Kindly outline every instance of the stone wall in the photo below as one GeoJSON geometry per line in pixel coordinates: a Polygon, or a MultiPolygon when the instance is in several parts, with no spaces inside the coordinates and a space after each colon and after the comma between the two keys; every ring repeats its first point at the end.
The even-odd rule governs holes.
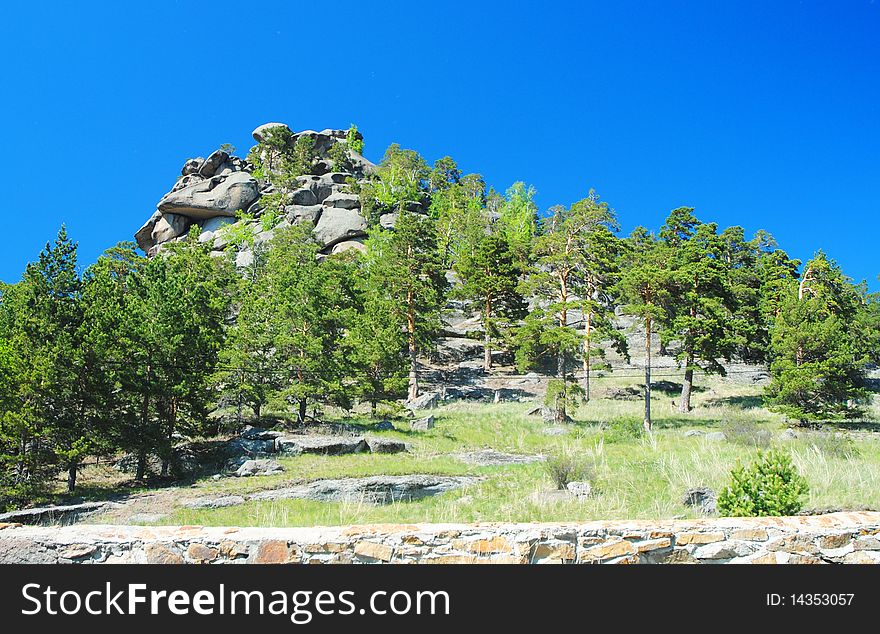
{"type": "Polygon", "coordinates": [[[660,521],[606,521],[548,524],[444,524],[295,528],[239,528],[106,526],[82,524],[62,527],[37,527],[0,523],[0,563],[504,563],[880,563],[880,512],[854,512],[805,517],[773,518],[736,518],[660,521]]]}

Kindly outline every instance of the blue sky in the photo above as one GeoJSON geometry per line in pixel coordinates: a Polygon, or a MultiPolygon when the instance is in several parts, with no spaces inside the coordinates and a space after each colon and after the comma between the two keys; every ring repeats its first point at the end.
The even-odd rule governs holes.
{"type": "Polygon", "coordinates": [[[80,245],[83,265],[91,263],[103,249],[131,236],[150,215],[187,157],[206,154],[227,141],[246,154],[254,126],[280,120],[296,129],[359,126],[366,138],[366,156],[377,161],[391,141],[415,149],[431,160],[447,154],[501,191],[518,179],[536,186],[541,209],[583,198],[591,186],[616,209],[625,233],[639,223],[655,229],[674,206],[691,205],[702,220],[770,231],[791,255],[806,259],[821,247],[852,276],[880,290],[876,245],[880,219],[880,4],[870,0],[742,2],[434,2],[418,8],[414,2],[211,2],[102,3],[74,2],[19,3],[5,7],[0,25],[0,59],[3,65],[0,117],[5,174],[0,279],[11,283],[64,222],[80,245]]]}

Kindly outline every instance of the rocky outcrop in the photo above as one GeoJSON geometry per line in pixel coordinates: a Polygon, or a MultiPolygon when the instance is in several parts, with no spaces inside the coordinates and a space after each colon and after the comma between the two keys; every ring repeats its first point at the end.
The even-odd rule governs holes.
{"type": "MultiPolygon", "coordinates": [[[[214,251],[224,251],[228,245],[223,236],[223,227],[236,222],[239,211],[258,218],[264,210],[259,200],[265,195],[278,193],[267,178],[257,177],[252,164],[223,150],[216,150],[206,158],[199,157],[186,160],[176,183],[159,201],[157,210],[135,235],[138,246],[151,257],[159,252],[164,244],[183,238],[195,224],[200,230],[200,242],[210,244],[214,251]]],[[[320,131],[309,130],[294,132],[284,123],[267,123],[256,128],[252,134],[258,144],[266,144],[277,130],[292,148],[301,137],[310,139],[316,156],[311,173],[298,177],[292,190],[283,193],[281,224],[309,222],[315,227],[315,235],[327,254],[363,248],[367,225],[360,208],[360,199],[351,190],[351,182],[363,181],[376,169],[374,164],[349,149],[346,172],[337,171],[330,153],[334,145],[346,139],[347,131],[328,129],[320,131]]],[[[256,151],[266,165],[270,165],[275,148],[258,145],[256,151]]],[[[236,256],[238,266],[247,266],[253,259],[249,251],[243,251],[236,256]]],[[[260,231],[257,223],[253,232],[260,231]]]]}
{"type": "Polygon", "coordinates": [[[0,563],[291,563],[570,564],[707,563],[711,564],[880,563],[880,513],[860,512],[807,517],[735,518],[700,520],[593,521],[589,522],[513,524],[436,524],[287,528],[157,527],[82,525],[63,527],[26,527],[0,524],[0,563]]]}

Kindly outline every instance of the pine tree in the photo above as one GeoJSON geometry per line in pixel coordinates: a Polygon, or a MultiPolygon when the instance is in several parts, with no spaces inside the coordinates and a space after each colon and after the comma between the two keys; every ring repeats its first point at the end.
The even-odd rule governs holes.
{"type": "Polygon", "coordinates": [[[393,309],[394,320],[406,333],[409,364],[408,400],[415,399],[419,394],[419,355],[431,347],[439,327],[439,313],[446,284],[439,258],[435,225],[429,218],[402,209],[393,230],[374,231],[367,244],[368,253],[373,263],[374,284],[386,289],[393,309]]]}
{"type": "Polygon", "coordinates": [[[339,395],[344,374],[337,351],[344,324],[344,308],[349,300],[345,280],[348,276],[339,268],[334,257],[318,262],[318,246],[311,234],[311,226],[306,223],[280,229],[271,241],[266,269],[266,295],[273,304],[271,334],[276,357],[273,362],[283,374],[285,383],[278,395],[286,401],[297,404],[297,422],[305,423],[309,401],[322,402],[339,395]]]}
{"type": "Polygon", "coordinates": [[[474,303],[480,310],[481,323],[483,330],[484,370],[489,371],[492,366],[492,343],[504,339],[503,333],[508,332],[515,321],[525,315],[528,306],[518,289],[521,270],[515,263],[514,256],[505,235],[500,233],[494,233],[483,237],[472,253],[465,254],[454,267],[461,283],[455,292],[457,296],[474,303]]]}
{"type": "Polygon", "coordinates": [[[157,256],[148,261],[133,284],[132,313],[139,317],[137,349],[141,351],[135,358],[146,370],[148,387],[151,397],[146,405],[153,409],[162,429],[159,453],[162,463],[162,477],[169,474],[174,443],[178,433],[190,436],[214,432],[206,415],[213,396],[208,386],[216,368],[225,333],[225,324],[229,311],[232,265],[227,259],[211,257],[208,245],[199,244],[197,227],[181,242],[172,243],[157,256]]]}
{"type": "Polygon", "coordinates": [[[407,331],[401,319],[398,300],[386,283],[387,266],[383,260],[382,237],[370,238],[366,252],[356,263],[356,290],[355,294],[356,308],[350,313],[348,329],[344,341],[347,348],[345,353],[351,365],[350,370],[355,396],[361,400],[370,403],[373,417],[379,403],[396,399],[406,394],[408,383],[409,357],[407,350],[407,331]]]}
{"type": "Polygon", "coordinates": [[[667,340],[674,339],[680,344],[676,357],[684,366],[684,378],[678,410],[683,413],[691,411],[691,398],[695,368],[699,368],[708,373],[726,374],[722,359],[729,361],[736,350],[744,345],[743,327],[735,314],[737,308],[732,284],[733,272],[732,261],[737,254],[725,249],[725,241],[718,235],[716,223],[701,223],[693,214],[693,208],[682,207],[672,211],[660,233],[660,238],[669,254],[671,271],[665,326],[667,340]]]}
{"type": "Polygon", "coordinates": [[[803,423],[812,420],[852,418],[860,415],[869,394],[865,386],[865,368],[868,358],[859,326],[859,316],[865,309],[864,298],[835,263],[820,252],[805,265],[799,283],[788,286],[779,305],[777,318],[771,332],[772,363],[770,367],[772,380],[767,389],[769,407],[803,423]]]}
{"type": "Polygon", "coordinates": [[[637,227],[627,239],[627,248],[621,258],[621,268],[622,274],[617,286],[617,292],[624,302],[623,311],[638,318],[644,326],[645,377],[644,400],[645,404],[644,427],[649,433],[652,429],[651,406],[651,339],[656,325],[663,323],[670,295],[671,275],[668,248],[643,227],[637,227]]]}
{"type": "Polygon", "coordinates": [[[137,294],[140,277],[147,262],[146,258],[139,256],[133,243],[122,243],[106,251],[85,273],[83,288],[83,344],[91,358],[94,370],[88,377],[90,393],[97,395],[95,416],[107,432],[107,448],[118,448],[137,456],[136,480],[142,480],[145,475],[147,454],[158,452],[164,443],[163,429],[151,406],[162,394],[155,394],[153,377],[156,369],[148,362],[144,362],[144,346],[148,345],[149,306],[139,301],[137,294]]]}
{"type": "Polygon", "coordinates": [[[592,327],[585,330],[591,350],[596,334],[595,328],[597,314],[600,331],[611,333],[601,323],[607,313],[600,296],[606,291],[606,272],[603,265],[614,252],[597,252],[595,248],[608,249],[614,244],[610,231],[616,227],[613,212],[591,189],[589,197],[567,208],[558,206],[551,209],[551,215],[542,222],[541,231],[534,241],[534,265],[522,289],[524,294],[536,297],[537,303],[527,317],[517,336],[520,346],[518,353],[520,365],[526,365],[548,353],[555,355],[558,386],[554,386],[556,417],[561,423],[567,419],[566,409],[575,401],[570,393],[583,393],[582,388],[570,385],[569,367],[574,356],[583,348],[586,337],[579,333],[569,318],[573,309],[591,314],[592,327]]]}

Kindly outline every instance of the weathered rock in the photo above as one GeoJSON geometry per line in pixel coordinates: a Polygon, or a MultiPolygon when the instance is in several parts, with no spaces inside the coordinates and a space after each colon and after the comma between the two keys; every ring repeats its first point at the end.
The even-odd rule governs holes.
{"type": "Polygon", "coordinates": [[[366,251],[366,246],[363,240],[351,240],[338,243],[332,247],[331,254],[338,254],[346,251],[353,250],[362,252],[366,251]]]}
{"type": "Polygon", "coordinates": [[[204,178],[209,178],[215,175],[219,169],[229,158],[228,153],[222,150],[216,150],[203,162],[198,171],[199,175],[204,178]]]}
{"type": "Polygon", "coordinates": [[[135,239],[139,247],[143,251],[147,253],[155,246],[155,242],[153,239],[153,231],[156,225],[163,216],[163,215],[160,211],[156,211],[150,218],[135,234],[135,239]]]}
{"type": "Polygon", "coordinates": [[[538,455],[514,454],[501,452],[491,449],[485,449],[483,450],[456,454],[455,457],[468,464],[479,466],[502,466],[534,463],[544,461],[546,457],[538,455]]]}
{"type": "Polygon", "coordinates": [[[276,129],[280,129],[290,135],[292,135],[292,131],[286,124],[274,122],[270,122],[261,125],[254,129],[252,133],[253,138],[259,143],[264,143],[267,139],[267,133],[271,130],[276,129]]]}
{"type": "Polygon", "coordinates": [[[338,455],[370,452],[370,447],[364,438],[357,437],[324,436],[318,435],[302,435],[298,436],[282,436],[275,441],[279,452],[297,454],[301,453],[329,455],[338,455]]]}
{"type": "Polygon", "coordinates": [[[706,433],[705,432],[698,430],[688,430],[683,433],[684,437],[691,437],[702,436],[706,433]]]}
{"type": "Polygon", "coordinates": [[[276,442],[275,438],[259,439],[238,438],[229,442],[227,446],[229,451],[234,455],[258,456],[276,452],[276,442]]]}
{"type": "Polygon", "coordinates": [[[324,208],[320,205],[289,205],[284,207],[284,213],[289,222],[295,224],[303,222],[309,222],[315,225],[324,208]]]}
{"type": "Polygon", "coordinates": [[[192,500],[183,503],[184,508],[197,509],[214,509],[243,504],[246,500],[243,496],[235,495],[226,495],[228,496],[205,497],[192,500]]]}
{"type": "Polygon", "coordinates": [[[188,230],[191,221],[186,217],[181,215],[169,213],[164,213],[156,222],[151,233],[151,237],[153,244],[160,244],[166,242],[182,235],[188,230]]]}
{"type": "Polygon", "coordinates": [[[201,157],[197,158],[191,158],[186,161],[181,171],[181,176],[197,175],[205,159],[201,157]]]}
{"type": "Polygon", "coordinates": [[[431,409],[436,408],[441,398],[437,392],[426,392],[408,402],[404,405],[410,410],[431,409]]]}
{"type": "Polygon", "coordinates": [[[387,420],[383,420],[375,424],[374,428],[378,431],[387,431],[394,430],[395,428],[392,422],[387,420]]]}
{"type": "Polygon", "coordinates": [[[240,433],[238,437],[248,440],[273,440],[284,435],[282,432],[272,430],[268,430],[257,427],[246,425],[240,433]]]}
{"type": "Polygon", "coordinates": [[[288,201],[291,205],[300,206],[310,206],[317,205],[319,202],[315,192],[310,188],[301,188],[293,191],[288,197],[288,201]]]}
{"type": "Polygon", "coordinates": [[[328,207],[347,209],[357,209],[361,206],[357,195],[341,192],[337,192],[330,195],[323,200],[323,206],[328,207]]]}
{"type": "Polygon", "coordinates": [[[257,181],[245,172],[231,172],[188,185],[180,189],[166,194],[158,204],[159,211],[174,213],[194,219],[206,219],[218,216],[235,217],[237,210],[246,210],[260,197],[257,181]]]}
{"type": "Polygon", "coordinates": [[[391,454],[399,453],[407,451],[407,446],[405,442],[397,440],[381,438],[368,438],[366,441],[372,453],[391,454]]]}
{"type": "Polygon", "coordinates": [[[248,460],[235,472],[235,476],[242,477],[260,476],[277,474],[284,471],[283,467],[275,460],[258,459],[256,460],[248,460]]]}
{"type": "Polygon", "coordinates": [[[477,482],[477,477],[463,476],[406,475],[402,476],[374,476],[362,478],[328,479],[287,488],[261,492],[249,496],[249,500],[306,499],[321,501],[349,501],[353,500],[379,504],[413,501],[439,494],[477,482]]]}
{"type": "Polygon", "coordinates": [[[435,419],[433,415],[429,415],[429,416],[411,421],[411,430],[416,431],[427,431],[434,428],[435,419]]]}
{"type": "Polygon", "coordinates": [[[380,216],[379,221],[380,226],[385,229],[393,229],[398,217],[398,213],[387,213],[380,216]]]}
{"type": "Polygon", "coordinates": [[[70,524],[84,517],[104,510],[107,506],[108,502],[86,502],[77,504],[50,506],[19,510],[0,514],[0,524],[11,523],[34,525],[70,524]]]}
{"type": "Polygon", "coordinates": [[[440,359],[446,361],[462,361],[470,359],[474,359],[477,355],[482,355],[483,346],[482,342],[472,339],[464,337],[448,337],[439,340],[437,344],[437,353],[440,359]]]}
{"type": "Polygon", "coordinates": [[[204,233],[210,233],[214,234],[219,231],[224,227],[235,222],[235,218],[220,216],[216,216],[218,217],[210,218],[201,223],[202,231],[204,233]]]}
{"type": "Polygon", "coordinates": [[[705,440],[712,442],[717,442],[724,441],[726,438],[724,432],[717,431],[719,432],[710,432],[704,435],[705,440]]]}
{"type": "Polygon", "coordinates": [[[591,496],[592,492],[592,487],[589,481],[573,481],[566,484],[566,489],[576,497],[581,498],[585,498],[591,496]]]}
{"type": "Polygon", "coordinates": [[[356,209],[325,208],[320,217],[314,231],[317,240],[325,246],[331,246],[339,242],[366,235],[366,221],[356,209]]]}
{"type": "Polygon", "coordinates": [[[715,514],[717,510],[717,496],[714,490],[707,487],[695,487],[687,490],[684,495],[682,503],[687,506],[694,507],[701,512],[705,514],[715,514]]]}
{"type": "Polygon", "coordinates": [[[798,434],[794,430],[790,428],[786,428],[785,430],[781,432],[779,437],[783,440],[792,440],[798,438],[798,434]]]}

